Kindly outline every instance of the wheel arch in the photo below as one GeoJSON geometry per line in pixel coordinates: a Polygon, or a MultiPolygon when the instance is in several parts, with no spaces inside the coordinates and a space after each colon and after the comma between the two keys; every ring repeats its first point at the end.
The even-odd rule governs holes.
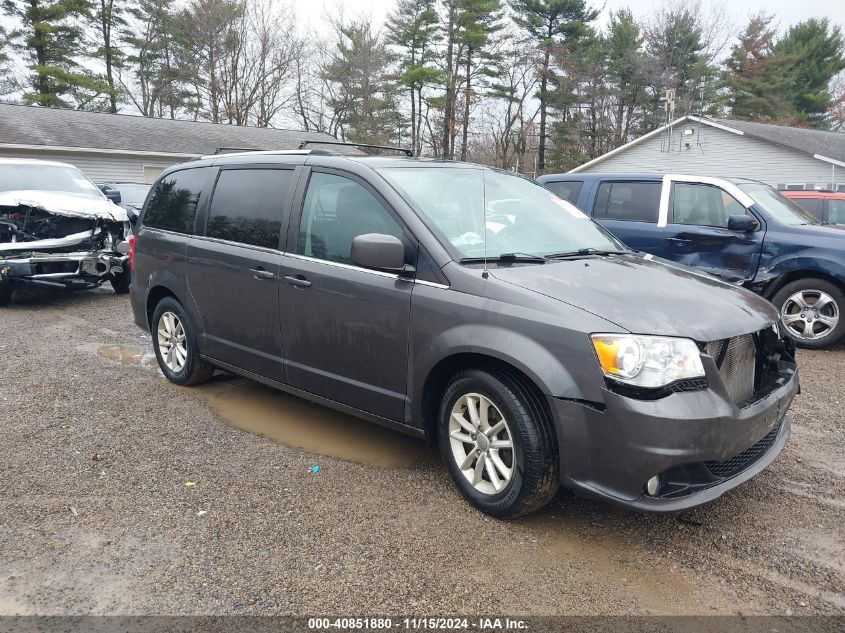
{"type": "Polygon", "coordinates": [[[438,415],[442,396],[448,387],[450,378],[460,371],[467,369],[485,369],[503,373],[518,383],[535,398],[539,406],[543,407],[550,420],[552,414],[548,399],[544,392],[533,377],[511,362],[485,352],[474,352],[464,351],[454,353],[437,362],[426,375],[420,394],[420,413],[426,437],[430,442],[435,442],[437,437],[438,415]]]}
{"type": "Polygon", "coordinates": [[[845,280],[822,270],[801,268],[785,272],[767,285],[763,293],[765,298],[771,301],[780,290],[788,284],[797,281],[804,279],[821,279],[835,285],[845,294],[845,280]]]}
{"type": "Polygon", "coordinates": [[[153,314],[160,301],[166,297],[171,297],[176,300],[179,301],[179,300],[175,293],[169,288],[163,285],[159,285],[151,288],[147,295],[145,309],[148,327],[152,332],[152,322],[153,314]]]}

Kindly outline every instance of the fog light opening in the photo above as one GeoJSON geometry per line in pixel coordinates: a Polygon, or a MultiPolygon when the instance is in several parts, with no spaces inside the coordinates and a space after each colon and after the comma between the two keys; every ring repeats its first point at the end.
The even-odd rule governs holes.
{"type": "Polygon", "coordinates": [[[646,486],[646,491],[649,496],[656,496],[660,488],[660,484],[661,484],[659,476],[654,476],[647,481],[646,486]]]}

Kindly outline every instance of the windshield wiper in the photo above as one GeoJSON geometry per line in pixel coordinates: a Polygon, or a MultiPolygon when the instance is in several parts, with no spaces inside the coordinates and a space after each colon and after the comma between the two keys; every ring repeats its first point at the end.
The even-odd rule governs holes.
{"type": "Polygon", "coordinates": [[[517,252],[508,252],[486,258],[484,257],[472,257],[462,258],[459,263],[480,263],[486,261],[496,263],[509,263],[513,262],[522,263],[537,263],[542,264],[546,263],[546,258],[541,256],[517,252]]]}
{"type": "Polygon", "coordinates": [[[563,259],[568,258],[589,256],[593,255],[598,256],[604,256],[620,254],[627,254],[631,251],[617,250],[607,250],[592,248],[584,248],[569,252],[556,253],[547,255],[544,257],[547,259],[563,259]]]}

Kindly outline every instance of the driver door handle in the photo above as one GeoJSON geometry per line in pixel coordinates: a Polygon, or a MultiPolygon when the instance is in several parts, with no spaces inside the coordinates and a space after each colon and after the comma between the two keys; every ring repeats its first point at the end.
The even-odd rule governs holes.
{"type": "Polygon", "coordinates": [[[312,283],[301,275],[296,276],[285,276],[284,278],[287,282],[295,287],[300,288],[306,288],[311,287],[312,283]]]}
{"type": "Polygon", "coordinates": [[[250,269],[249,271],[252,275],[254,279],[259,280],[267,280],[275,278],[275,274],[269,271],[260,268],[250,269]]]}

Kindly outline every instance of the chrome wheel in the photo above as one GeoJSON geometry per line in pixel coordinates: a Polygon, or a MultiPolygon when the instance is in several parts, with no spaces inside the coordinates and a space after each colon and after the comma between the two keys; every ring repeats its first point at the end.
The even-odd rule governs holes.
{"type": "Polygon", "coordinates": [[[512,437],[506,420],[497,407],[486,397],[476,392],[461,396],[455,403],[452,409],[449,422],[449,435],[452,453],[460,471],[477,491],[489,495],[501,492],[511,480],[515,466],[515,456],[512,437]]]}
{"type": "Polygon", "coordinates": [[[827,336],[836,329],[840,317],[839,307],[834,299],[828,294],[820,290],[806,289],[795,293],[786,299],[781,309],[781,321],[793,337],[803,340],[818,340],[827,336]]]}
{"type": "Polygon", "coordinates": [[[179,373],[184,369],[187,359],[187,350],[185,330],[179,316],[172,312],[166,310],[159,319],[157,330],[157,339],[161,357],[166,366],[174,373],[179,373]]]}

